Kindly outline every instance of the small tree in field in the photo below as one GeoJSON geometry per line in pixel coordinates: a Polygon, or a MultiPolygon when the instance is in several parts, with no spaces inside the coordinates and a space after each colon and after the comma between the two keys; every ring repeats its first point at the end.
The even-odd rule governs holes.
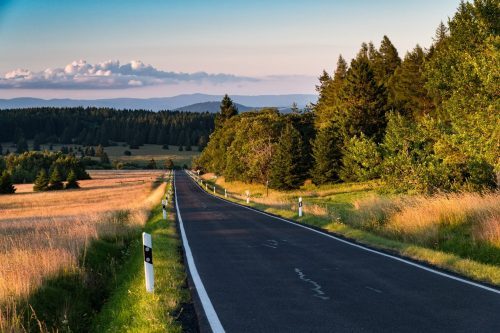
{"type": "Polygon", "coordinates": [[[49,180],[46,172],[45,169],[41,169],[36,178],[34,183],[33,190],[36,192],[43,191],[47,191],[49,187],[49,180]]]}
{"type": "Polygon", "coordinates": [[[169,170],[172,170],[174,168],[174,164],[172,160],[173,159],[167,159],[165,163],[165,168],[169,170]]]}
{"type": "Polygon", "coordinates": [[[51,190],[60,190],[64,188],[63,181],[62,177],[58,168],[56,167],[55,167],[50,177],[49,182],[50,183],[49,188],[51,190]]]}
{"type": "Polygon", "coordinates": [[[72,170],[70,170],[67,177],[67,182],[65,186],[66,189],[75,189],[80,188],[79,183],[78,184],[76,173],[72,170]]]}
{"type": "Polygon", "coordinates": [[[11,176],[5,169],[0,177],[0,194],[11,194],[15,193],[16,189],[13,184],[11,176]]]}

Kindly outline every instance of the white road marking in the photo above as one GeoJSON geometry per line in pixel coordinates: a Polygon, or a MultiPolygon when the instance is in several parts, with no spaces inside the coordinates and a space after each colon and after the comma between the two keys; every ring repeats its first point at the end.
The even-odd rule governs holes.
{"type": "Polygon", "coordinates": [[[300,227],[310,231],[338,241],[360,249],[386,257],[421,269],[435,274],[479,288],[498,294],[500,294],[500,290],[495,289],[478,283],[474,282],[436,270],[416,263],[408,260],[375,250],[349,241],[324,232],[313,229],[307,226],[290,221],[283,218],[277,217],[256,209],[227,200],[206,192],[202,188],[202,192],[210,196],[218,199],[224,202],[253,211],[284,222],[288,223],[297,227],[300,227]]]}
{"type": "Polygon", "coordinates": [[[322,289],[321,285],[314,281],[305,277],[305,275],[299,268],[295,268],[295,271],[298,275],[301,280],[309,283],[313,285],[315,287],[310,289],[316,293],[313,296],[317,297],[323,300],[327,300],[331,298],[327,296],[326,296],[322,289]]]}
{"type": "Polygon", "coordinates": [[[211,328],[214,333],[224,333],[225,331],[212,304],[201,279],[197,270],[194,260],[186,235],[184,228],[183,223],[178,204],[177,197],[177,192],[175,182],[175,172],[174,177],[175,201],[177,214],[179,222],[179,226],[189,269],[195,286],[197,290],[203,308],[211,328]]]}

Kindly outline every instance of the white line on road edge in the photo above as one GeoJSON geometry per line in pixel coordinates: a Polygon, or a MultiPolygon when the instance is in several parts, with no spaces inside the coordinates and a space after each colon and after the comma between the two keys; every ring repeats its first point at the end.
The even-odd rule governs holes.
{"type": "Polygon", "coordinates": [[[211,328],[214,333],[221,333],[225,332],[222,325],[212,304],[197,270],[191,250],[187,239],[182,220],[177,200],[177,193],[175,181],[175,172],[174,174],[175,204],[178,218],[179,222],[179,226],[189,269],[195,286],[203,308],[211,328]]]}
{"type": "Polygon", "coordinates": [[[300,227],[305,229],[333,239],[346,244],[359,248],[363,250],[393,259],[438,275],[445,277],[470,285],[499,294],[500,294],[500,290],[499,290],[452,275],[430,268],[402,258],[385,253],[342,239],[330,234],[310,228],[307,226],[300,224],[275,216],[271,215],[267,213],[254,208],[248,207],[244,205],[220,198],[217,196],[202,190],[202,192],[212,197],[214,197],[224,202],[226,202],[267,216],[273,218],[280,220],[295,226],[300,227]]]}

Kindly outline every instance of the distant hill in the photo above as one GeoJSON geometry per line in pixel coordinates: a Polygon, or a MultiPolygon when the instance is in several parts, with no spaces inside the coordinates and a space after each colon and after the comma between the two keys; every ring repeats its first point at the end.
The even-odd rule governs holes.
{"type": "MultiPolygon", "coordinates": [[[[51,99],[27,98],[0,99],[0,109],[4,109],[34,107],[74,107],[78,106],[89,107],[107,107],[119,109],[140,109],[157,111],[162,110],[174,110],[201,103],[220,101],[223,96],[219,95],[193,94],[186,94],[171,97],[142,99],[138,98],[124,98],[102,99],[89,100],[71,99],[51,99]]],[[[308,104],[317,100],[317,96],[309,94],[290,94],[286,95],[258,95],[254,96],[238,95],[230,95],[234,102],[242,105],[243,107],[252,106],[251,108],[272,107],[283,108],[287,108],[291,106],[293,102],[297,103],[299,107],[303,107],[308,104]]]]}
{"type": "MultiPolygon", "coordinates": [[[[216,113],[220,111],[220,101],[213,101],[209,102],[197,103],[175,109],[177,111],[200,112],[205,112],[216,113]]],[[[243,112],[256,109],[255,107],[250,107],[237,103],[235,103],[236,107],[237,107],[239,112],[243,112]]]]}

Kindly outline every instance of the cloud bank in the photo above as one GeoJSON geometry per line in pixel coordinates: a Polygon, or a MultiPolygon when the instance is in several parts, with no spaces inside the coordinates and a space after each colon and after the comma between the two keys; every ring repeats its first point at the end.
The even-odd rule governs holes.
{"type": "Polygon", "coordinates": [[[115,89],[134,88],[146,86],[169,85],[174,85],[182,83],[207,83],[216,84],[251,82],[258,82],[260,79],[228,74],[209,74],[205,72],[187,73],[162,71],[136,60],[123,64],[116,60],[111,60],[93,65],[83,60],[71,62],[63,68],[49,68],[43,71],[35,72],[25,69],[16,69],[5,74],[3,78],[0,77],[0,89],[115,89]]]}

